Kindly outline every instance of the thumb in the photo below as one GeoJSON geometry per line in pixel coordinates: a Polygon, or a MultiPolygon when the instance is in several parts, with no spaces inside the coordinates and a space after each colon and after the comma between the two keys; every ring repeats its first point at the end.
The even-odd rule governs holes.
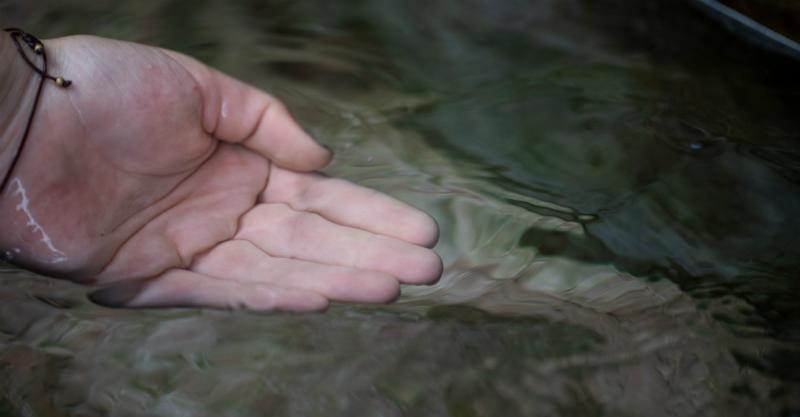
{"type": "Polygon", "coordinates": [[[190,57],[171,51],[164,51],[170,56],[182,64],[197,82],[203,102],[203,127],[206,132],[220,140],[240,144],[254,151],[282,167],[296,171],[314,171],[322,168],[330,162],[332,153],[309,136],[297,123],[280,101],[266,93],[209,67],[190,57]]]}

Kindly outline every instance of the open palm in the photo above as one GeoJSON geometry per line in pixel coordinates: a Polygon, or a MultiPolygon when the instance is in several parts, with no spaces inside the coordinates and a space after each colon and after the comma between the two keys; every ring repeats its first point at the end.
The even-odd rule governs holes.
{"type": "Polygon", "coordinates": [[[329,163],[330,153],[311,139],[293,120],[282,104],[270,96],[177,53],[141,45],[85,36],[47,40],[51,71],[75,82],[69,89],[46,88],[27,144],[0,201],[4,231],[0,237],[0,248],[17,264],[52,275],[105,286],[92,297],[102,304],[129,306],[204,306],[305,311],[325,308],[330,301],[359,302],[386,302],[396,298],[401,283],[419,284],[434,282],[441,274],[441,261],[429,248],[436,240],[438,229],[429,216],[385,195],[313,172],[329,163]]]}

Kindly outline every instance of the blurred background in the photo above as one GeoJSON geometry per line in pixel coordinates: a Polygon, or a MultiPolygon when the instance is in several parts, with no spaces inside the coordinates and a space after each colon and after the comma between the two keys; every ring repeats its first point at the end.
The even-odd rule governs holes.
{"type": "Polygon", "coordinates": [[[297,315],[200,310],[114,310],[95,306],[86,299],[87,288],[41,277],[4,264],[0,270],[0,415],[114,416],[800,416],[800,116],[800,63],[769,37],[720,10],[738,11],[797,41],[800,6],[792,0],[732,0],[722,3],[694,0],[523,0],[351,1],[83,0],[15,2],[0,0],[0,23],[23,28],[44,38],[83,33],[147,43],[185,52],[279,96],[313,134],[338,152],[327,172],[391,194],[432,213],[443,230],[437,249],[447,265],[443,279],[433,287],[406,288],[399,303],[386,307],[338,305],[325,314],[297,315]]]}

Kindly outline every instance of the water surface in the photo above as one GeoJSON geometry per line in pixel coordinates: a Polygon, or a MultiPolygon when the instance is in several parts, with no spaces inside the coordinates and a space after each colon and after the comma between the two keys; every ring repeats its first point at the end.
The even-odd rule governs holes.
{"type": "Polygon", "coordinates": [[[338,152],[328,172],[386,192],[433,213],[443,234],[437,249],[447,265],[443,280],[433,287],[407,287],[399,303],[383,307],[339,305],[324,314],[296,315],[200,310],[112,310],[93,305],[85,297],[87,289],[4,266],[0,274],[0,415],[85,416],[690,416],[788,416],[800,414],[800,280],[800,137],[798,64],[751,49],[679,1],[572,0],[399,2],[387,0],[340,2],[306,1],[151,1],[93,2],[76,0],[25,5],[0,0],[0,17],[44,36],[89,33],[160,45],[188,53],[280,96],[311,132],[338,152]]]}

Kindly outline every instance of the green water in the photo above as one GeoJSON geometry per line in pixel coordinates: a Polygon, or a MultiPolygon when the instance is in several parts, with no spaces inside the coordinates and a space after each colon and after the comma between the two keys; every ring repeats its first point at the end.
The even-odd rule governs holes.
{"type": "Polygon", "coordinates": [[[0,415],[87,416],[800,416],[800,116],[800,65],[754,51],[681,2],[669,0],[391,1],[40,1],[24,4],[0,0],[0,19],[45,37],[84,32],[154,44],[186,52],[280,96],[316,137],[335,148],[337,157],[328,172],[394,195],[434,214],[443,231],[437,250],[447,265],[443,280],[433,287],[407,287],[399,303],[386,307],[337,305],[325,314],[296,315],[200,310],[110,310],[89,303],[86,288],[35,276],[7,265],[0,270],[0,415]]]}

